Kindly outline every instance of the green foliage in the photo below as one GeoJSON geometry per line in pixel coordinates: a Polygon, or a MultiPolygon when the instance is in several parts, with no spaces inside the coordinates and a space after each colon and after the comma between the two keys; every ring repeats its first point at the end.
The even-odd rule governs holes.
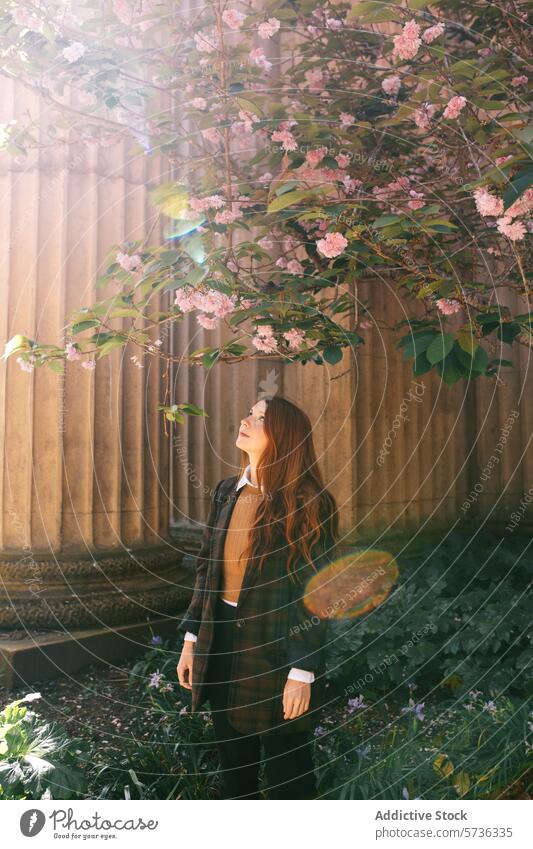
{"type": "Polygon", "coordinates": [[[479,799],[496,798],[510,787],[514,781],[526,778],[532,765],[531,700],[514,700],[504,696],[489,698],[476,689],[461,700],[448,700],[422,707],[422,720],[410,710],[395,709],[386,713],[380,705],[366,710],[377,712],[381,719],[381,726],[369,730],[364,728],[365,714],[354,721],[347,714],[339,728],[321,736],[316,745],[318,766],[319,788],[323,799],[479,799]]]}
{"type": "Polygon", "coordinates": [[[58,724],[46,722],[23,704],[25,698],[12,701],[0,712],[0,799],[37,799],[42,798],[65,799],[83,798],[86,787],[86,779],[83,767],[86,744],[79,740],[72,740],[58,724]]]}
{"type": "Polygon", "coordinates": [[[473,538],[456,530],[423,556],[407,559],[403,553],[397,557],[401,577],[394,591],[381,606],[357,620],[331,622],[332,636],[329,663],[331,676],[339,687],[375,696],[395,692],[402,683],[415,679],[423,681],[424,691],[461,694],[474,687],[488,686],[520,695],[531,692],[533,680],[533,637],[530,626],[531,613],[529,594],[533,572],[533,560],[518,541],[501,543],[496,536],[486,532],[473,538]]]}

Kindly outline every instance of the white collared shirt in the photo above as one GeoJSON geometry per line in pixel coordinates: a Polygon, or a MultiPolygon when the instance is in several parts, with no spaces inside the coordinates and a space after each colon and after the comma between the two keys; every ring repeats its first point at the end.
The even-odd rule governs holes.
{"type": "MultiPolygon", "coordinates": [[[[292,680],[296,680],[308,683],[314,683],[314,673],[311,671],[301,669],[293,667],[289,670],[288,678],[292,680]]],[[[235,492],[247,484],[257,489],[256,485],[252,484],[249,478],[251,467],[249,463],[243,473],[239,481],[236,485],[235,492]]],[[[186,632],[184,639],[196,642],[197,636],[191,632],[186,632]]],[[[223,598],[222,600],[227,604],[236,607],[239,602],[233,602],[223,598]]]]}

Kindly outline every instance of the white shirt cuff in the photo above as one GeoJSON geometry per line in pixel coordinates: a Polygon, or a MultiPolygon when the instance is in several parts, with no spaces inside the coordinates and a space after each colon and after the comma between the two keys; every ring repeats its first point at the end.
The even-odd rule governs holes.
{"type": "MultiPolygon", "coordinates": [[[[311,671],[301,669],[293,667],[289,672],[288,677],[289,679],[296,680],[306,683],[313,683],[315,679],[314,673],[311,671]]],[[[197,636],[191,632],[186,632],[183,640],[188,640],[193,642],[197,642],[197,636]]]]}
{"type": "Polygon", "coordinates": [[[307,683],[313,683],[315,679],[314,673],[312,671],[304,670],[297,668],[292,667],[288,675],[288,679],[296,680],[307,683]]]}

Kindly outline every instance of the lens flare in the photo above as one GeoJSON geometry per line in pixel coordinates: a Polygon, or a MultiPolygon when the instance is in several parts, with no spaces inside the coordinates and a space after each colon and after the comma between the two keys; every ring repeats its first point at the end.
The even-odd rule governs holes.
{"type": "Polygon", "coordinates": [[[394,557],[390,552],[375,550],[363,550],[342,555],[317,573],[309,580],[305,589],[304,604],[311,613],[321,619],[350,619],[358,617],[378,606],[387,598],[399,578],[399,570],[394,557]]]}

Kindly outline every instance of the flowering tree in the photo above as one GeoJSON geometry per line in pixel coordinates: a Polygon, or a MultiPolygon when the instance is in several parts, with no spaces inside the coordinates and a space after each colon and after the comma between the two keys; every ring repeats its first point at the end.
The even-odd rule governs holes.
{"type": "MultiPolygon", "coordinates": [[[[22,369],[45,365],[61,370],[65,358],[92,369],[97,359],[133,341],[142,351],[133,361],[141,368],[143,356],[155,355],[205,366],[274,356],[297,362],[338,363],[345,347],[355,352],[374,323],[393,332],[416,376],[435,369],[446,383],[483,376],[499,380],[502,344],[533,346],[529,307],[533,132],[528,126],[528,41],[526,3],[467,0],[364,2],[269,0],[259,4],[212,1],[185,14],[178,3],[149,0],[87,0],[75,15],[62,4],[0,0],[2,73],[40,91],[56,119],[47,127],[51,144],[58,145],[67,129],[80,143],[105,145],[126,137],[132,140],[131,155],[165,155],[177,178],[154,191],[153,198],[168,222],[168,244],[154,249],[139,241],[111,246],[98,286],[109,286],[109,296],[71,316],[66,346],[43,344],[18,334],[8,342],[4,356],[15,355],[22,369]],[[222,320],[232,333],[224,345],[172,356],[146,332],[151,323],[163,329],[193,310],[201,327],[213,330],[222,320]],[[371,276],[379,286],[386,277],[412,306],[412,316],[391,328],[358,297],[357,280],[371,276]],[[161,292],[171,292],[171,305],[164,313],[153,307],[161,292]],[[503,289],[514,293],[519,310],[503,305],[503,289]],[[64,102],[64,90],[75,92],[75,104],[64,102]]],[[[40,143],[31,120],[2,126],[3,147],[19,161],[40,143]]],[[[160,407],[171,421],[204,412],[185,402],[160,407]]]]}

